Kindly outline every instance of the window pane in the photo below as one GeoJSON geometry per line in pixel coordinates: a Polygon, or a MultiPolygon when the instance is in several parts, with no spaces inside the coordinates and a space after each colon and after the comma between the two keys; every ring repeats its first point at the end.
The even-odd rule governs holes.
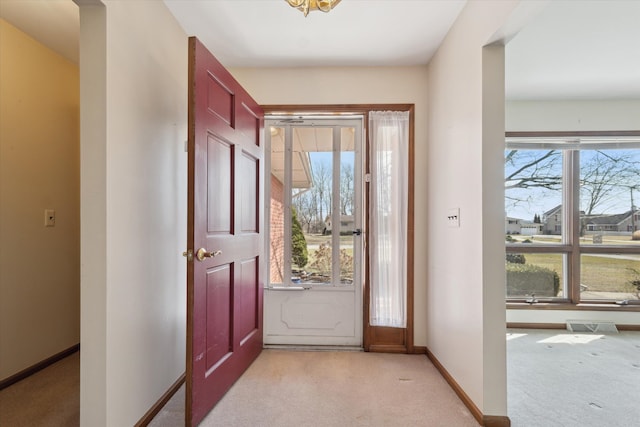
{"type": "MultiPolygon", "coordinates": [[[[316,127],[293,128],[292,182],[292,204],[296,210],[299,226],[302,233],[293,238],[292,257],[292,279],[293,283],[316,284],[331,284],[332,274],[332,257],[331,234],[333,227],[331,216],[332,209],[333,129],[316,127]],[[306,256],[299,256],[304,252],[306,256]]],[[[292,220],[292,227],[296,226],[292,220]]]]}
{"type": "Polygon", "coordinates": [[[285,243],[284,234],[284,171],[285,167],[284,148],[284,128],[271,127],[271,166],[270,191],[270,284],[282,285],[284,277],[284,247],[285,243]]]}
{"type": "Polygon", "coordinates": [[[505,154],[505,234],[513,236],[523,235],[528,236],[540,235],[555,236],[537,240],[539,242],[560,243],[562,231],[562,152],[558,150],[540,150],[506,149],[505,154]]]}
{"type": "Polygon", "coordinates": [[[595,299],[616,300],[637,300],[640,296],[640,255],[632,254],[582,254],[581,259],[581,300],[595,299]]]}
{"type": "Polygon", "coordinates": [[[340,178],[340,252],[340,280],[341,284],[354,284],[354,239],[358,237],[353,234],[355,228],[355,177],[354,173],[355,151],[354,138],[355,128],[341,128],[340,178]]]}
{"type": "Polygon", "coordinates": [[[506,296],[509,298],[526,298],[534,296],[537,298],[554,298],[563,297],[564,293],[564,277],[563,273],[564,255],[562,254],[538,253],[508,253],[506,257],[506,265],[507,283],[506,296]]]}
{"type": "Polygon", "coordinates": [[[640,195],[640,150],[580,150],[580,199],[581,221],[580,227],[581,243],[623,244],[630,243],[632,232],[640,228],[640,214],[635,208],[636,200],[640,195]]]}

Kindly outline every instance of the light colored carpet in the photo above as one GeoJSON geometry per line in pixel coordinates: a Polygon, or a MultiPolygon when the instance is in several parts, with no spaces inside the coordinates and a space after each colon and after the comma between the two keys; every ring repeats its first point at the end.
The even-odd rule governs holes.
{"type": "MultiPolygon", "coordinates": [[[[278,350],[264,350],[260,356],[201,423],[203,427],[222,426],[291,427],[308,426],[415,426],[452,427],[479,426],[474,418],[437,371],[424,355],[381,354],[358,352],[309,352],[278,350]]],[[[184,417],[184,392],[182,389],[149,426],[154,427],[173,427],[182,425],[184,417]]]]}
{"type": "MultiPolygon", "coordinates": [[[[477,426],[472,417],[425,356],[363,353],[265,351],[256,362],[206,418],[202,426],[372,426],[477,426]],[[451,416],[450,421],[441,421],[443,416],[451,416]],[[398,418],[404,414],[410,414],[406,419],[398,418]]],[[[627,427],[640,425],[640,332],[622,332],[616,335],[576,334],[561,330],[510,330],[508,337],[508,411],[513,427],[627,427]]],[[[77,353],[0,392],[0,427],[70,427],[79,425],[79,354],[77,353]]],[[[150,425],[157,427],[178,427],[184,424],[184,392],[182,388],[150,425]]]]}
{"type": "Polygon", "coordinates": [[[514,427],[621,427],[640,426],[640,332],[625,332],[604,335],[588,333],[582,334],[573,333],[563,330],[514,330],[507,335],[508,371],[508,413],[514,427]]]}
{"type": "Polygon", "coordinates": [[[79,351],[69,356],[19,382],[8,387],[0,392],[0,426],[5,427],[70,427],[79,426],[79,399],[80,372],[79,351]]]}

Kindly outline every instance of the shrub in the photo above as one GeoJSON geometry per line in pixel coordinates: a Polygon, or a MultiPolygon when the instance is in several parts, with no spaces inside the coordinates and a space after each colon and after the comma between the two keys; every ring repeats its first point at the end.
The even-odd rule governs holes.
{"type": "Polygon", "coordinates": [[[632,272],[632,274],[636,277],[630,280],[630,284],[635,288],[636,295],[639,299],[640,297],[640,270],[635,269],[631,268],[627,268],[632,272]]]}
{"type": "Polygon", "coordinates": [[[306,240],[302,231],[301,225],[300,225],[295,208],[292,207],[292,257],[293,261],[297,266],[301,268],[305,267],[308,261],[308,253],[306,240]]]}
{"type": "MultiPolygon", "coordinates": [[[[309,266],[310,269],[315,271],[315,273],[322,275],[328,275],[332,269],[332,246],[328,243],[321,243],[318,248],[313,254],[313,258],[309,266]]],[[[341,281],[352,279],[354,264],[352,255],[345,249],[340,249],[339,253],[341,281]]]]}
{"type": "Polygon", "coordinates": [[[506,255],[506,261],[509,263],[521,264],[525,264],[526,260],[524,254],[519,254],[509,253],[507,254],[506,255]]]}
{"type": "Polygon", "coordinates": [[[319,273],[324,274],[331,271],[331,261],[332,251],[330,243],[322,242],[324,243],[320,243],[318,248],[313,254],[313,259],[309,266],[311,270],[312,269],[319,273]]]}
{"type": "Polygon", "coordinates": [[[536,296],[551,297],[557,296],[560,288],[560,281],[557,272],[547,268],[535,265],[514,263],[506,263],[507,287],[507,296],[522,296],[535,294],[536,296]]]}
{"type": "Polygon", "coordinates": [[[640,240],[640,230],[637,230],[633,232],[632,236],[632,240],[640,240]]]}
{"type": "Polygon", "coordinates": [[[523,240],[522,243],[532,243],[532,240],[527,238],[528,239],[523,240]]]}
{"type": "Polygon", "coordinates": [[[506,235],[505,241],[506,240],[508,242],[513,242],[514,240],[512,236],[510,235],[506,235]]]}

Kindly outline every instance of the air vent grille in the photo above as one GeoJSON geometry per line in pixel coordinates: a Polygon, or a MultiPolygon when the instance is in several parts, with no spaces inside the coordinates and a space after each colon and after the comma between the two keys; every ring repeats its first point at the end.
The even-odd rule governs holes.
{"type": "Polygon", "coordinates": [[[567,330],[572,332],[593,333],[619,333],[615,323],[611,322],[596,321],[574,320],[567,320],[567,330]]]}

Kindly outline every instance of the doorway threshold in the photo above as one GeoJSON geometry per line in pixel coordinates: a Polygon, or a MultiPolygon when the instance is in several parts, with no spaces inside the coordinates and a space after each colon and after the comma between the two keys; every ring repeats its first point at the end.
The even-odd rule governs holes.
{"type": "Polygon", "coordinates": [[[312,345],[288,345],[268,344],[263,345],[263,349],[272,349],[292,351],[307,351],[312,352],[333,351],[356,352],[361,352],[365,350],[361,347],[357,346],[350,346],[312,345]]]}

